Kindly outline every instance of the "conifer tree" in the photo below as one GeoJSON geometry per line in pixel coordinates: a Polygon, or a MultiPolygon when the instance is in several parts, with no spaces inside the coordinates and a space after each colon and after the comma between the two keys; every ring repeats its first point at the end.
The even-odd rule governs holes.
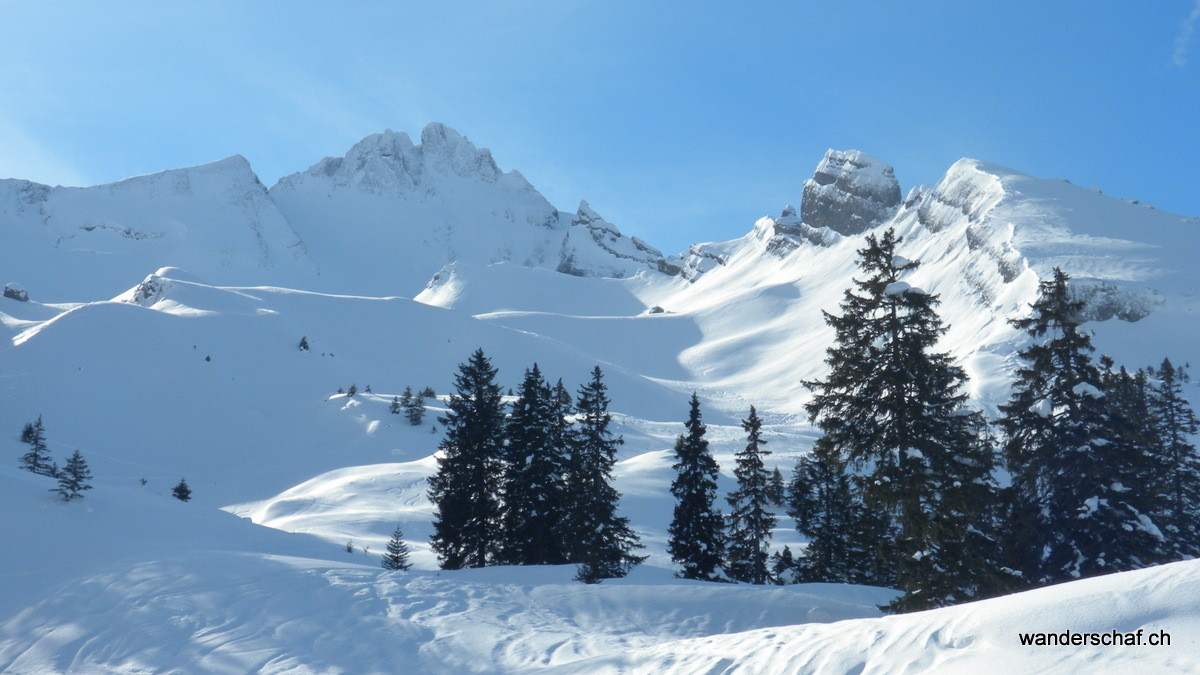
{"type": "Polygon", "coordinates": [[[1027,584],[1053,583],[1144,566],[1144,553],[1158,549],[1152,521],[1132,503],[1129,487],[1138,481],[1130,470],[1130,446],[1116,438],[1111,405],[1104,396],[1089,334],[1081,330],[1083,302],[1071,297],[1067,275],[1056,268],[1051,279],[1041,282],[1031,316],[1012,321],[1033,339],[1033,343],[1018,354],[1024,363],[1018,372],[1009,401],[1000,407],[1001,417],[998,421],[1005,434],[1005,459],[1012,478],[1013,515],[1017,521],[1009,530],[1022,538],[1007,546],[1020,556],[1016,562],[1027,584]]]}
{"type": "Polygon", "coordinates": [[[308,342],[306,336],[302,336],[297,348],[301,351],[309,351],[310,347],[308,342]]]}
{"type": "Polygon", "coordinates": [[[876,512],[865,507],[845,464],[824,438],[820,438],[811,452],[801,457],[796,466],[788,492],[788,514],[795,519],[796,529],[809,540],[804,554],[796,559],[794,565],[798,581],[810,583],[850,583],[888,585],[889,571],[883,567],[878,550],[886,525],[876,512]]]}
{"type": "Polygon", "coordinates": [[[192,492],[185,479],[182,477],[177,485],[172,488],[172,495],[177,499],[185,502],[190,500],[192,492]]]}
{"type": "Polygon", "coordinates": [[[785,585],[797,583],[797,577],[796,560],[789,546],[785,546],[783,551],[774,553],[771,557],[771,563],[772,577],[777,585],[785,585]]]}
{"type": "Polygon", "coordinates": [[[412,395],[410,388],[406,387],[405,396],[400,403],[407,421],[413,426],[421,426],[426,410],[423,397],[412,395]]]}
{"type": "Polygon", "coordinates": [[[1156,380],[1151,386],[1149,404],[1161,447],[1166,470],[1154,492],[1164,496],[1165,502],[1156,518],[1166,537],[1173,558],[1200,557],[1200,478],[1200,457],[1192,440],[1200,429],[1200,422],[1182,392],[1183,386],[1191,380],[1185,368],[1176,368],[1169,359],[1164,359],[1159,369],[1150,371],[1150,376],[1156,380]]]}
{"type": "Polygon", "coordinates": [[[678,437],[675,446],[676,461],[673,466],[677,473],[671,485],[671,493],[677,499],[669,529],[668,551],[673,561],[682,566],[678,576],[689,579],[714,581],[721,580],[724,548],[723,516],[713,507],[717,486],[718,466],[709,451],[697,396],[693,392],[685,433],[678,437]]]}
{"type": "Polygon", "coordinates": [[[76,450],[68,460],[66,464],[58,473],[58,486],[49,491],[55,492],[65,501],[70,501],[78,497],[82,497],[82,492],[93,488],[88,482],[93,477],[80,451],[76,450]]]}
{"type": "Polygon", "coordinates": [[[499,561],[505,564],[561,564],[567,561],[566,543],[562,539],[565,493],[562,479],[565,461],[565,448],[555,447],[552,441],[553,413],[552,393],[535,362],[525,373],[506,426],[506,458],[502,488],[503,502],[502,529],[503,540],[499,561]]]}
{"type": "Polygon", "coordinates": [[[411,565],[409,561],[409,550],[406,542],[404,541],[401,527],[397,525],[386,547],[386,553],[382,556],[381,567],[386,570],[403,571],[410,569],[411,565]]]}
{"type": "Polygon", "coordinates": [[[1144,548],[1135,552],[1138,562],[1130,562],[1126,568],[1110,554],[1106,556],[1112,563],[1126,569],[1167,562],[1177,559],[1171,545],[1158,523],[1166,524],[1164,517],[1169,497],[1165,486],[1171,465],[1153,406],[1150,382],[1145,369],[1131,374],[1124,366],[1116,367],[1111,357],[1103,356],[1100,360],[1104,408],[1106,416],[1105,439],[1117,448],[1112,454],[1113,470],[1124,476],[1120,480],[1128,508],[1147,517],[1141,524],[1154,524],[1145,530],[1144,548]]]}
{"type": "Polygon", "coordinates": [[[770,474],[768,489],[768,494],[771,504],[778,506],[784,506],[786,499],[786,488],[782,473],[777,465],[770,474]]]}
{"type": "MultiPolygon", "coordinates": [[[[826,313],[826,322],[836,330],[836,343],[828,350],[829,378],[808,384],[816,393],[807,410],[822,432],[823,452],[837,453],[837,462],[845,462],[858,471],[855,488],[867,510],[877,513],[884,525],[878,548],[881,583],[891,578],[905,594],[889,607],[896,612],[942,605],[970,591],[944,588],[943,571],[957,563],[955,523],[974,518],[993,505],[966,501],[967,496],[990,500],[995,493],[964,491],[957,495],[959,502],[953,509],[944,503],[944,488],[966,480],[969,469],[956,459],[977,445],[973,435],[979,424],[966,409],[965,374],[946,354],[933,351],[945,328],[936,312],[938,298],[910,286],[900,278],[920,264],[897,255],[896,248],[903,241],[889,229],[879,238],[867,236],[867,246],[857,252],[864,279],[854,279],[854,289],[846,290],[839,317],[826,313]]],[[[855,528],[864,534],[873,528],[855,528]]]]}
{"type": "Polygon", "coordinates": [[[402,403],[400,397],[394,396],[390,404],[389,409],[389,413],[396,415],[401,414],[402,408],[402,403]]]}
{"type": "Polygon", "coordinates": [[[444,569],[481,567],[495,560],[499,543],[500,509],[499,494],[503,447],[504,417],[499,385],[495,383],[496,370],[480,348],[474,352],[466,363],[460,365],[454,383],[456,391],[449,397],[447,414],[437,420],[445,429],[445,435],[439,447],[438,470],[430,479],[429,497],[435,508],[434,531],[431,537],[431,546],[444,569]]]}
{"type": "Polygon", "coordinates": [[[766,469],[762,458],[771,452],[761,447],[767,443],[761,436],[762,421],[758,416],[755,408],[751,406],[749,416],[741,422],[747,434],[747,446],[735,455],[736,463],[734,472],[738,488],[727,497],[730,509],[726,549],[728,574],[733,580],[762,585],[771,582],[769,563],[769,544],[776,519],[773,513],[769,512],[771,475],[766,469]]]}
{"type": "MultiPolygon", "coordinates": [[[[565,474],[567,490],[567,515],[564,521],[569,560],[579,565],[577,579],[589,583],[595,583],[605,579],[623,577],[645,558],[634,554],[641,546],[639,538],[630,527],[628,519],[617,515],[620,494],[612,485],[612,472],[616,459],[616,450],[624,441],[610,430],[612,418],[608,410],[609,403],[601,369],[596,366],[588,383],[580,387],[575,407],[578,427],[573,431],[564,427],[564,435],[570,449],[565,474]]],[[[555,398],[559,410],[565,411],[570,402],[570,395],[560,381],[555,389],[555,398]]]]}
{"type": "Polygon", "coordinates": [[[50,458],[45,439],[45,432],[41,415],[39,415],[35,422],[25,424],[21,436],[21,441],[31,446],[30,450],[21,457],[21,468],[36,474],[53,477],[57,474],[57,468],[50,458]]]}
{"type": "Polygon", "coordinates": [[[358,389],[356,384],[351,384],[349,388],[346,393],[348,397],[354,397],[358,393],[358,389]]]}

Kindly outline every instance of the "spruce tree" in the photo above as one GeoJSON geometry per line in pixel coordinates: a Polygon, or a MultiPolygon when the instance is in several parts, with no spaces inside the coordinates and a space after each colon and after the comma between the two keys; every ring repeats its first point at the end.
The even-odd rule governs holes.
{"type": "MultiPolygon", "coordinates": [[[[962,554],[955,528],[964,520],[971,521],[993,506],[994,493],[961,491],[953,508],[944,503],[946,487],[977,478],[977,472],[957,459],[977,446],[978,419],[966,410],[965,374],[947,354],[933,351],[946,329],[936,311],[938,297],[912,287],[900,278],[920,265],[895,253],[902,240],[889,229],[880,237],[868,236],[858,263],[865,276],[845,293],[840,316],[825,313],[827,323],[835,329],[836,342],[828,351],[829,376],[823,381],[806,383],[816,391],[807,411],[823,433],[822,448],[856,470],[855,487],[865,507],[883,519],[876,566],[882,573],[876,583],[892,581],[906,594],[889,607],[901,611],[943,605],[972,591],[946,588],[943,574],[962,554]],[[986,501],[967,501],[968,496],[986,501]]],[[[874,529],[856,528],[864,534],[874,529]]]]}
{"type": "Polygon", "coordinates": [[[192,493],[184,478],[182,478],[177,485],[172,488],[172,495],[177,499],[184,502],[189,501],[192,493]]]}
{"type": "Polygon", "coordinates": [[[1171,469],[1171,464],[1153,405],[1151,387],[1147,373],[1143,369],[1131,374],[1124,366],[1116,367],[1109,356],[1100,358],[1103,398],[1107,423],[1104,437],[1116,449],[1111,455],[1113,471],[1119,473],[1128,508],[1147,517],[1139,520],[1149,537],[1143,541],[1144,549],[1134,552],[1138,561],[1122,563],[1110,554],[1105,557],[1119,569],[1128,569],[1177,560],[1171,544],[1158,523],[1166,524],[1164,517],[1169,497],[1165,485],[1171,469]]]}
{"type": "Polygon", "coordinates": [[[796,529],[809,540],[803,554],[795,560],[794,567],[797,581],[809,583],[849,583],[887,585],[888,573],[882,566],[878,551],[885,524],[876,511],[865,508],[845,463],[831,447],[825,438],[818,440],[811,452],[801,457],[796,466],[788,492],[788,514],[795,519],[796,529]]]}
{"type": "Polygon", "coordinates": [[[49,490],[58,494],[63,501],[70,501],[78,497],[82,497],[82,492],[93,488],[88,482],[93,477],[80,451],[76,450],[68,460],[66,464],[58,473],[58,487],[49,490]]]}
{"type": "Polygon", "coordinates": [[[1024,364],[1018,369],[1010,400],[1000,407],[999,423],[1005,434],[1005,458],[1012,480],[1013,517],[1017,520],[1009,531],[1020,538],[1007,546],[1018,555],[1019,569],[1028,585],[1058,582],[1144,566],[1144,553],[1158,549],[1152,521],[1135,507],[1129,487],[1138,483],[1130,471],[1131,447],[1122,441],[1113,417],[1114,405],[1103,395],[1100,372],[1093,360],[1090,335],[1081,329],[1083,302],[1071,297],[1067,275],[1055,267],[1052,278],[1041,282],[1031,316],[1011,322],[1028,333],[1033,343],[1018,354],[1024,364]]]}
{"type": "Polygon", "coordinates": [[[402,409],[402,405],[400,397],[394,396],[390,404],[389,409],[389,413],[392,414],[397,415],[401,414],[402,409]]]}
{"type": "Polygon", "coordinates": [[[502,531],[503,542],[498,560],[505,564],[525,565],[536,564],[561,564],[567,561],[566,543],[561,538],[565,498],[562,478],[565,460],[565,447],[555,447],[552,441],[553,413],[552,393],[535,362],[525,373],[506,426],[505,464],[502,489],[503,500],[502,531]]]}
{"type": "Polygon", "coordinates": [[[302,336],[297,348],[301,351],[309,351],[310,347],[308,342],[306,336],[302,336]]]}
{"type": "Polygon", "coordinates": [[[669,529],[668,552],[681,569],[678,575],[683,578],[712,581],[721,580],[724,549],[723,516],[712,506],[716,496],[718,467],[709,451],[697,396],[693,392],[685,433],[678,437],[674,448],[676,461],[673,467],[677,472],[671,486],[671,493],[677,499],[669,529]]]}
{"type": "Polygon", "coordinates": [[[1192,440],[1200,429],[1200,423],[1189,403],[1183,396],[1183,386],[1191,380],[1185,368],[1176,368],[1169,359],[1165,359],[1157,370],[1152,369],[1149,374],[1155,380],[1151,386],[1149,404],[1156,429],[1166,470],[1153,491],[1164,496],[1164,505],[1155,519],[1160,522],[1173,558],[1200,557],[1200,478],[1200,457],[1192,440]]]}
{"type": "Polygon", "coordinates": [[[36,474],[52,477],[56,476],[57,468],[50,458],[45,439],[45,432],[41,416],[39,415],[35,422],[25,424],[21,436],[21,441],[31,446],[30,450],[21,457],[20,468],[30,471],[36,474]]]}
{"type": "Polygon", "coordinates": [[[429,498],[435,509],[431,547],[445,570],[485,566],[495,559],[499,546],[500,508],[499,493],[503,451],[504,417],[499,385],[495,383],[496,370],[480,348],[459,369],[454,381],[456,392],[449,397],[447,414],[438,420],[446,432],[439,448],[437,473],[430,478],[429,498]]]}
{"type": "Polygon", "coordinates": [[[797,576],[796,561],[790,547],[785,545],[783,551],[774,553],[771,557],[771,564],[772,576],[776,584],[781,585],[785,585],[797,583],[797,576]]]}
{"type": "Polygon", "coordinates": [[[397,525],[386,547],[386,553],[382,556],[381,563],[381,567],[386,570],[393,570],[404,571],[410,569],[411,565],[409,561],[409,548],[404,540],[401,527],[397,525]]]}
{"type": "MultiPolygon", "coordinates": [[[[612,418],[608,410],[609,403],[601,369],[597,366],[593,369],[590,381],[579,389],[575,408],[578,428],[574,432],[564,427],[564,433],[570,449],[565,474],[567,498],[564,538],[567,543],[569,561],[579,565],[577,579],[589,583],[595,583],[605,579],[623,577],[645,558],[634,554],[641,546],[639,538],[629,525],[628,519],[617,515],[620,494],[611,484],[617,449],[624,441],[610,430],[612,418]]],[[[559,410],[565,411],[570,402],[570,396],[560,382],[555,389],[555,398],[559,410]]]]}
{"type": "Polygon", "coordinates": [[[406,387],[405,396],[400,403],[407,421],[413,426],[421,426],[426,410],[423,397],[412,395],[410,388],[406,387]]]}
{"type": "Polygon", "coordinates": [[[734,472],[738,488],[727,497],[730,509],[726,549],[728,574],[733,580],[762,585],[772,581],[769,566],[769,545],[776,518],[767,508],[771,502],[770,489],[771,475],[766,469],[762,458],[771,452],[761,447],[767,443],[761,436],[762,422],[755,409],[752,405],[748,417],[741,422],[747,434],[747,446],[735,455],[736,463],[734,472]]]}
{"type": "Polygon", "coordinates": [[[768,488],[768,494],[771,503],[776,506],[783,506],[786,501],[786,488],[782,473],[777,465],[771,473],[768,488]]]}

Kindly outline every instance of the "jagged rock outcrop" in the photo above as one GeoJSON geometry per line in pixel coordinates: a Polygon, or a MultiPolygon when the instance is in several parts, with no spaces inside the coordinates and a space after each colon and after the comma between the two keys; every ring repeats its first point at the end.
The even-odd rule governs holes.
{"type": "Polygon", "coordinates": [[[809,226],[830,229],[842,235],[858,234],[890,218],[901,203],[901,193],[892,168],[867,154],[856,150],[840,151],[831,149],[827,151],[812,178],[804,182],[800,219],[809,226]]]}
{"type": "Polygon", "coordinates": [[[605,220],[592,210],[586,201],[582,201],[568,228],[563,240],[561,256],[557,271],[578,276],[596,276],[624,278],[646,269],[654,270],[669,275],[677,275],[683,272],[678,262],[669,260],[659,251],[638,238],[625,236],[612,224],[605,220]]]}
{"type": "Polygon", "coordinates": [[[29,297],[28,293],[24,288],[17,284],[13,283],[7,283],[3,290],[3,297],[13,299],[19,302],[29,302],[29,297]]]}
{"type": "Polygon", "coordinates": [[[783,258],[804,244],[808,244],[825,247],[830,246],[841,240],[842,236],[832,229],[813,227],[803,222],[792,206],[787,205],[779,217],[760,219],[755,226],[755,230],[761,238],[766,239],[766,250],[769,254],[783,258]]]}

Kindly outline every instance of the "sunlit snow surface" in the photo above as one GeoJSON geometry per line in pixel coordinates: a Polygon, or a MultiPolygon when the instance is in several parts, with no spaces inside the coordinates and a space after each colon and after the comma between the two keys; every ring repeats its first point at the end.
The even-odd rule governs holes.
{"type": "MultiPolygon", "coordinates": [[[[794,215],[762,218],[739,240],[693,246],[678,276],[655,271],[644,244],[618,237],[584,204],[575,215],[557,213],[517,174],[500,172],[483,152],[437,128],[420,145],[384,133],[267,191],[240,158],[77,191],[0,181],[0,270],[30,289],[31,303],[0,298],[0,427],[10,458],[1,469],[0,668],[14,672],[523,671],[541,667],[642,672],[978,670],[1001,662],[1018,670],[1176,670],[1200,665],[1194,641],[1198,566],[1188,562],[909,617],[875,618],[889,591],[837,586],[757,588],[683,583],[672,579],[665,550],[673,444],[693,390],[699,393],[726,492],[743,433],[738,423],[752,403],[765,418],[770,462],[786,472],[813,441],[803,381],[821,377],[830,334],[820,312],[836,310],[865,239],[807,226],[794,215]],[[598,363],[604,370],[622,446],[616,471],[624,511],[647,545],[648,563],[627,580],[585,588],[568,568],[497,569],[439,574],[427,546],[432,508],[424,494],[454,369],[478,346],[494,359],[506,391],[532,362],[574,390],[598,363]],[[96,474],[95,489],[71,505],[53,501],[48,480],[15,470],[20,426],[41,414],[57,461],[80,449],[96,474]],[[1017,630],[1129,630],[1162,625],[1179,640],[1170,648],[1059,649],[1018,646],[1017,630]],[[412,547],[416,572],[389,575],[377,569],[378,555],[398,523],[412,547]],[[406,387],[436,389],[425,423],[414,428],[387,408],[406,387]],[[624,277],[567,276],[554,270],[566,258],[592,271],[624,277]],[[170,487],[185,475],[195,494],[190,504],[170,499],[170,487]]],[[[965,366],[975,400],[988,411],[1001,402],[1023,338],[1007,321],[1023,313],[1052,266],[1063,266],[1088,304],[1099,349],[1134,368],[1162,360],[1198,363],[1200,222],[1061,182],[1037,179],[984,163],[963,159],[936,186],[912,191],[887,223],[905,237],[901,257],[922,263],[902,283],[938,295],[949,331],[941,344],[965,366]]],[[[801,545],[786,517],[776,531],[776,544],[801,545]]]]}

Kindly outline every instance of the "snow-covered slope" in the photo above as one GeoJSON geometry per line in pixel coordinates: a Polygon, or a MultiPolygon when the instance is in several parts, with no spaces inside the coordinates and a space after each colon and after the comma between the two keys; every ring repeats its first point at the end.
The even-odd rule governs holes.
{"type": "Polygon", "coordinates": [[[900,616],[763,629],[667,643],[571,664],[560,672],[593,673],[928,673],[1034,672],[1117,673],[1193,673],[1200,665],[1200,647],[1194,637],[1200,629],[1200,561],[1188,561],[1079,581],[954,607],[900,616]],[[1062,633],[1093,634],[1109,643],[1050,646],[1022,645],[1020,634],[1062,633]],[[1134,642],[1113,644],[1113,631],[1131,635],[1134,642]]]}
{"type": "Polygon", "coordinates": [[[302,240],[294,232],[244,158],[235,156],[209,164],[148,175],[88,188],[52,187],[20,180],[0,180],[0,283],[17,282],[25,287],[34,301],[49,302],[96,300],[112,297],[129,286],[129,276],[172,264],[218,282],[252,284],[269,282],[304,287],[315,283],[314,270],[302,240]]]}
{"type": "MultiPolygon", "coordinates": [[[[1064,267],[1085,299],[1099,348],[1134,368],[1170,358],[1198,363],[1200,221],[974,160],[960,160],[935,186],[914,188],[903,200],[890,167],[862,152],[830,151],[804,186],[800,206],[760,220],[742,238],[696,245],[676,259],[623,234],[583,203],[574,215],[557,211],[515,172],[501,173],[488,153],[442,125],[429,125],[419,144],[387,131],[266,191],[239,158],[92,188],[55,188],[0,180],[0,272],[29,289],[31,302],[0,297],[0,430],[12,467],[23,447],[14,439],[22,424],[42,414],[55,460],[79,448],[93,465],[97,486],[81,503],[54,504],[38,478],[0,467],[1,536],[40,553],[0,558],[16,583],[0,591],[0,669],[31,671],[288,669],[391,670],[395,653],[428,670],[518,670],[550,665],[646,670],[720,665],[728,650],[744,650],[729,664],[758,668],[775,648],[793,663],[886,667],[885,653],[918,667],[910,642],[937,645],[960,618],[843,624],[849,647],[813,627],[737,636],[705,646],[673,643],[681,639],[823,619],[874,616],[880,590],[712,588],[669,582],[665,549],[672,447],[693,390],[700,393],[725,492],[743,433],[738,421],[752,402],[766,419],[771,461],[787,471],[814,439],[803,413],[806,380],[821,377],[830,334],[820,312],[836,310],[866,235],[892,226],[905,237],[902,255],[923,262],[907,282],[940,295],[948,332],[942,343],[968,368],[977,400],[988,409],[1003,399],[1021,337],[1007,321],[1023,313],[1052,266],[1064,267]],[[626,584],[590,589],[568,583],[571,570],[535,568],[437,576],[427,545],[431,509],[424,492],[440,433],[437,422],[455,367],[479,346],[495,360],[505,389],[533,362],[574,390],[598,363],[606,372],[618,431],[626,438],[616,470],[623,510],[647,545],[648,566],[626,584]],[[420,571],[402,578],[374,571],[375,559],[395,524],[402,524],[420,571]],[[429,385],[442,395],[419,428],[387,412],[392,396],[429,385]],[[164,497],[182,475],[196,492],[187,506],[164,497]],[[54,562],[76,536],[91,557],[54,562]],[[210,535],[182,542],[173,520],[210,535]],[[346,541],[372,550],[372,558],[340,551],[346,541]],[[814,653],[780,639],[812,636],[814,653]],[[274,528],[254,528],[226,511],[274,528]],[[22,585],[43,567],[45,580],[22,585]]],[[[1113,577],[1110,586],[1073,586],[1081,597],[1161,587],[1190,598],[1192,566],[1172,576],[1113,577]]],[[[980,603],[951,641],[988,655],[997,636],[984,619],[1027,606],[980,603]]],[[[1158,612],[1191,626],[1172,598],[1148,591],[1149,603],[1108,615],[1116,628],[1158,612]]],[[[799,543],[788,519],[775,531],[777,545],[799,543]]],[[[1041,595],[1027,605],[1053,618],[1041,595]]]]}

